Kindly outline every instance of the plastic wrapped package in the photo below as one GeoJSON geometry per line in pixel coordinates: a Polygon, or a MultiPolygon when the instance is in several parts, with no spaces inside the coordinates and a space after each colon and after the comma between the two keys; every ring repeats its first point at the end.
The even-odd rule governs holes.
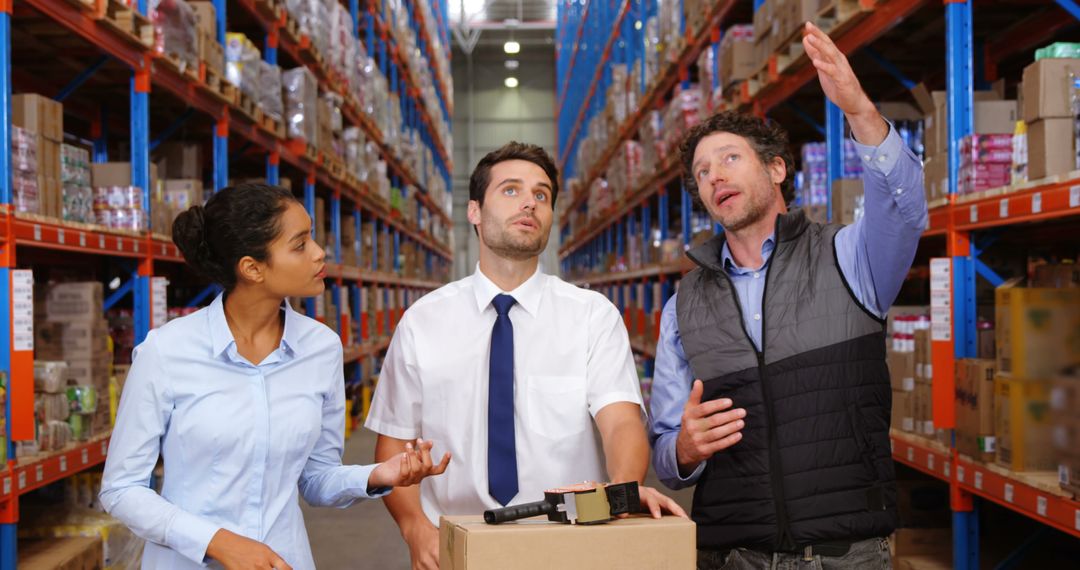
{"type": "Polygon", "coordinates": [[[143,192],[141,188],[134,186],[106,186],[94,188],[94,206],[95,210],[126,208],[141,208],[143,203],[143,192]]]}
{"type": "Polygon", "coordinates": [[[159,53],[167,56],[178,64],[182,71],[189,69],[197,70],[199,62],[197,27],[195,12],[184,0],[150,0],[150,18],[155,28],[155,50],[159,53]]]}
{"type": "Polygon", "coordinates": [[[92,414],[97,410],[98,394],[96,389],[92,386],[67,386],[65,393],[66,398],[69,404],[70,413],[75,414],[92,414]]]}
{"type": "Polygon", "coordinates": [[[67,362],[61,361],[34,361],[34,388],[35,392],[54,394],[62,393],[65,387],[68,368],[67,362]]]}
{"type": "Polygon", "coordinates": [[[17,212],[37,213],[40,209],[40,199],[37,178],[38,165],[37,152],[37,137],[33,131],[11,126],[12,193],[12,199],[17,212]]]}
{"type": "MultiPolygon", "coordinates": [[[[103,544],[104,558],[101,565],[105,570],[135,568],[140,567],[145,541],[137,537],[125,526],[116,519],[98,510],[76,505],[69,505],[63,508],[51,507],[46,511],[26,514],[20,524],[20,538],[39,539],[70,537],[100,537],[103,544]]],[[[100,489],[100,482],[86,495],[95,496],[100,489]]]]}
{"type": "Polygon", "coordinates": [[[64,183],[62,190],[62,216],[64,220],[86,223],[94,223],[95,219],[93,206],[94,200],[93,188],[88,186],[64,183]]]}
{"type": "Polygon", "coordinates": [[[225,55],[226,63],[226,79],[238,88],[243,93],[254,99],[258,99],[259,82],[260,74],[259,63],[261,59],[261,52],[244,34],[231,32],[226,35],[225,55]]]}
{"type": "Polygon", "coordinates": [[[38,444],[40,452],[50,452],[59,450],[65,447],[72,441],[71,430],[65,418],[64,420],[50,420],[40,424],[38,432],[38,444]]]}
{"type": "Polygon", "coordinates": [[[284,106],[282,100],[282,74],[279,66],[260,60],[258,64],[258,89],[256,90],[257,104],[267,116],[276,121],[281,122],[284,114],[284,106]]]}
{"type": "Polygon", "coordinates": [[[305,67],[298,67],[282,73],[282,80],[286,123],[287,123],[287,137],[302,139],[313,144],[317,139],[318,130],[317,116],[318,94],[318,83],[312,72],[305,67]]]}
{"type": "Polygon", "coordinates": [[[66,393],[37,393],[35,396],[35,406],[38,416],[42,422],[59,421],[66,421],[69,415],[69,407],[66,393]]]}

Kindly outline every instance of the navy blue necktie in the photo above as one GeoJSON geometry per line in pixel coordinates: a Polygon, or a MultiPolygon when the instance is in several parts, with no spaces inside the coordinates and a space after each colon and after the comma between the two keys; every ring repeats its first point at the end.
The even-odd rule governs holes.
{"type": "Polygon", "coordinates": [[[514,359],[513,328],[508,313],[516,301],[511,295],[499,294],[491,301],[498,314],[492,332],[489,363],[488,432],[488,467],[489,493],[502,505],[507,505],[518,492],[518,477],[516,459],[514,415],[514,359]]]}

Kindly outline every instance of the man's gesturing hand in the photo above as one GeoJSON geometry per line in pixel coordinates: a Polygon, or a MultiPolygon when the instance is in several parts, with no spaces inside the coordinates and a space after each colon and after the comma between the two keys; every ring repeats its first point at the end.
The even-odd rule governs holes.
{"type": "Polygon", "coordinates": [[[702,380],[695,380],[681,419],[681,426],[676,443],[676,456],[681,475],[685,477],[693,471],[697,465],[717,452],[736,444],[742,437],[741,430],[744,426],[745,409],[740,408],[728,410],[734,403],[729,399],[719,399],[702,403],[703,385],[702,380]]]}

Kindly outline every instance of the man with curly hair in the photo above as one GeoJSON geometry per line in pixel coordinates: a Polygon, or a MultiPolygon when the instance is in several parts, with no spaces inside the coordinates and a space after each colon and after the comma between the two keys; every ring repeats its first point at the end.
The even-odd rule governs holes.
{"type": "Polygon", "coordinates": [[[724,232],[687,253],[696,265],[663,309],[654,376],[650,433],[654,466],[663,483],[674,489],[696,485],[692,516],[698,526],[699,569],[780,567],[881,568],[890,566],[886,538],[897,524],[895,477],[888,434],[892,398],[885,353],[885,317],[905,278],[927,220],[921,165],[862,89],[845,56],[822,31],[807,22],[802,40],[826,96],[844,112],[864,167],[865,217],[848,227],[811,223],[801,209],[789,210],[794,166],[786,134],[780,127],[749,116],[722,112],[690,130],[681,147],[685,184],[724,232]]]}

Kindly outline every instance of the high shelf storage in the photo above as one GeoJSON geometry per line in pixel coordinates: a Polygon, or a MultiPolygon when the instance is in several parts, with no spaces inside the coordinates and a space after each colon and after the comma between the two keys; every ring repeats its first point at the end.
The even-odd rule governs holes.
{"type": "MultiPolygon", "coordinates": [[[[872,101],[914,103],[931,95],[921,84],[946,91],[935,102],[949,110],[938,161],[943,183],[930,197],[930,221],[902,298],[931,306],[929,282],[936,277],[946,284],[932,342],[932,425],[947,441],[956,423],[956,362],[978,356],[976,323],[987,310],[987,291],[1006,282],[990,265],[1007,257],[1004,248],[1075,249],[1080,219],[1080,172],[1074,171],[975,192],[961,193],[962,141],[973,132],[973,96],[1001,78],[1010,93],[1035,49],[1059,41],[1078,41],[1080,9],[1072,0],[1027,3],[1023,9],[998,3],[975,8],[963,0],[842,0],[811,2],[633,0],[582,4],[560,1],[556,25],[558,157],[569,197],[560,203],[561,269],[566,278],[604,293],[622,310],[643,374],[650,378],[662,308],[682,275],[693,267],[682,252],[720,230],[692,204],[691,196],[681,186],[675,144],[687,124],[718,110],[738,110],[777,121],[788,129],[793,145],[823,139],[826,197],[820,206],[803,203],[824,222],[843,205],[833,202],[834,183],[845,177],[844,118],[838,108],[823,99],[813,67],[800,46],[799,22],[814,19],[848,56],[872,101]],[[751,36],[752,63],[732,80],[729,42],[740,33],[751,36]]],[[[952,513],[955,568],[978,568],[978,496],[1075,537],[1080,537],[1080,502],[1050,478],[1014,472],[960,453],[954,443],[894,430],[894,460],[948,483],[952,513]]],[[[922,156],[921,132],[908,143],[922,156]]]]}
{"type": "MultiPolygon", "coordinates": [[[[344,29],[362,49],[351,61],[319,48],[326,40],[304,30],[282,0],[213,0],[210,43],[202,44],[189,64],[169,47],[161,19],[151,20],[151,3],[141,0],[131,5],[115,0],[31,0],[0,4],[0,318],[7,323],[0,334],[0,375],[7,394],[2,423],[4,461],[0,468],[0,570],[16,568],[19,496],[101,463],[107,454],[109,430],[54,452],[17,458],[15,441],[35,438],[32,273],[113,281],[107,285],[104,309],[129,304],[136,344],[172,310],[189,311],[208,302],[218,290],[188,275],[167,231],[169,219],[127,231],[50,216],[17,211],[12,171],[12,93],[36,93],[63,103],[62,114],[71,128],[59,135],[67,142],[85,143],[95,164],[124,159],[130,165],[128,185],[141,190],[136,208],[149,221],[159,205],[150,198],[157,168],[151,164],[154,152],[179,139],[190,149],[208,148],[207,159],[192,159],[199,171],[196,182],[215,191],[235,181],[254,179],[292,187],[313,218],[313,233],[327,249],[327,296],[299,301],[297,307],[341,333],[346,363],[345,383],[351,390],[367,386],[399,318],[412,301],[449,280],[452,252],[450,118],[453,110],[447,1],[354,0],[340,4],[349,21],[344,29]],[[286,117],[273,118],[229,81],[222,68],[228,33],[239,32],[260,43],[262,62],[306,69],[321,97],[331,93],[343,120],[332,132],[333,145],[287,130],[286,117]],[[341,131],[352,128],[369,151],[361,164],[344,155],[341,131]],[[358,69],[370,60],[367,76],[386,87],[382,92],[363,91],[339,67],[358,69]],[[202,51],[216,46],[218,66],[202,51]]],[[[314,109],[308,109],[307,121],[315,121],[314,109]]]]}

